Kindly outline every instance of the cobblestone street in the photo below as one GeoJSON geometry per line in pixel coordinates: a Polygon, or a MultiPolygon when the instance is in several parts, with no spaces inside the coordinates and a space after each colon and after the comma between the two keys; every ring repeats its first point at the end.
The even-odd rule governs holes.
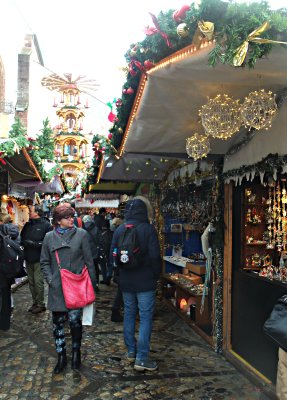
{"type": "MultiPolygon", "coordinates": [[[[144,400],[149,399],[182,400],[195,399],[200,400],[241,399],[267,399],[260,389],[252,384],[221,356],[217,354],[178,317],[159,302],[156,309],[153,335],[151,357],[158,361],[159,367],[158,372],[142,373],[134,371],[133,366],[124,359],[125,351],[122,332],[122,324],[110,322],[110,304],[115,292],[115,286],[101,285],[97,298],[97,312],[95,324],[91,327],[84,327],[82,350],[82,366],[80,372],[73,372],[69,365],[63,374],[56,375],[52,373],[56,360],[52,334],[51,315],[48,311],[39,315],[33,315],[27,311],[30,305],[29,285],[25,284],[14,293],[15,306],[12,326],[9,332],[0,331],[0,399],[47,399],[51,400],[98,399],[144,400]]],[[[70,338],[67,337],[68,357],[70,352],[70,338]]]]}

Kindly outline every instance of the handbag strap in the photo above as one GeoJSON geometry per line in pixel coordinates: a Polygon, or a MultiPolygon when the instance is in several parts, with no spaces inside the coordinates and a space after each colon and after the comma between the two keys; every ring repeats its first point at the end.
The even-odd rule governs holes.
{"type": "Polygon", "coordinates": [[[55,254],[56,259],[59,269],[61,269],[60,261],[58,252],[56,249],[55,254]]]}

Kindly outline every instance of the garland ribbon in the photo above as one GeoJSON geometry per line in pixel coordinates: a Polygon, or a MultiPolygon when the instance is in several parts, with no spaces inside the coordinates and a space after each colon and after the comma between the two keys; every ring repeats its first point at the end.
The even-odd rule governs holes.
{"type": "Polygon", "coordinates": [[[152,35],[156,33],[158,33],[162,36],[166,43],[168,47],[172,48],[172,45],[169,39],[167,34],[161,31],[160,28],[158,21],[155,15],[151,13],[148,13],[151,15],[153,23],[154,23],[155,27],[156,28],[150,27],[152,28],[146,28],[145,31],[146,35],[152,35]]]}
{"type": "Polygon", "coordinates": [[[287,44],[287,42],[271,40],[272,39],[266,39],[258,37],[258,35],[259,35],[270,29],[270,25],[268,21],[265,21],[262,25],[249,34],[245,41],[235,50],[235,55],[233,59],[233,65],[236,66],[241,66],[243,63],[246,57],[249,45],[249,42],[254,42],[263,44],[270,43],[287,44]]]}

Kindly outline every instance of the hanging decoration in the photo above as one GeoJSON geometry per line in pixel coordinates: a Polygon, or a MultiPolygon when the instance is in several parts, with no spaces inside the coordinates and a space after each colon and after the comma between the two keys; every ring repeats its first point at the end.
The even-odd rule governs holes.
{"type": "Polygon", "coordinates": [[[196,46],[196,48],[199,48],[201,44],[204,37],[208,40],[210,40],[213,38],[214,30],[214,23],[207,21],[200,21],[199,20],[198,25],[193,37],[192,44],[196,46]]]}
{"type": "Polygon", "coordinates": [[[203,135],[196,133],[194,135],[186,139],[186,149],[188,156],[193,158],[195,160],[201,159],[207,156],[207,155],[210,151],[210,145],[208,137],[205,135],[203,135]]]}
{"type": "Polygon", "coordinates": [[[245,99],[242,105],[241,109],[241,113],[243,121],[247,126],[254,128],[257,130],[264,129],[268,130],[271,127],[273,118],[277,112],[277,106],[275,100],[275,95],[271,91],[267,92],[263,90],[251,92],[245,99]]]}
{"type": "Polygon", "coordinates": [[[207,104],[203,106],[199,112],[200,117],[201,115],[202,124],[204,128],[207,135],[210,135],[215,138],[224,139],[228,139],[235,133],[239,130],[242,122],[242,118],[240,112],[239,100],[234,100],[225,94],[223,95],[217,95],[214,99],[209,99],[207,104]]]}
{"type": "Polygon", "coordinates": [[[189,35],[189,31],[188,27],[186,23],[182,23],[180,24],[179,24],[177,28],[177,32],[178,36],[184,38],[188,36],[189,35]]]}
{"type": "Polygon", "coordinates": [[[266,39],[258,37],[261,33],[263,33],[271,27],[268,21],[265,21],[262,25],[249,34],[246,40],[236,49],[234,58],[233,59],[233,65],[237,67],[242,65],[248,52],[249,42],[254,42],[264,44],[269,44],[267,43],[274,44],[287,44],[287,42],[268,39],[266,39]]]}

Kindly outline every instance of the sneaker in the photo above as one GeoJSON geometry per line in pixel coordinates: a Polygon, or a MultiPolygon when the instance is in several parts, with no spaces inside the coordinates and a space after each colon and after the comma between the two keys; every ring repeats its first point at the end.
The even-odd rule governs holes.
{"type": "Polygon", "coordinates": [[[151,360],[147,360],[143,361],[139,360],[136,360],[134,365],[134,369],[138,371],[154,371],[158,369],[158,366],[156,362],[151,360]]]}
{"type": "Polygon", "coordinates": [[[38,314],[42,312],[46,311],[46,307],[44,306],[36,306],[31,312],[34,314],[38,314]]]}
{"type": "Polygon", "coordinates": [[[126,355],[126,357],[127,361],[132,362],[134,362],[136,360],[136,356],[135,352],[128,352],[126,355]]]}

